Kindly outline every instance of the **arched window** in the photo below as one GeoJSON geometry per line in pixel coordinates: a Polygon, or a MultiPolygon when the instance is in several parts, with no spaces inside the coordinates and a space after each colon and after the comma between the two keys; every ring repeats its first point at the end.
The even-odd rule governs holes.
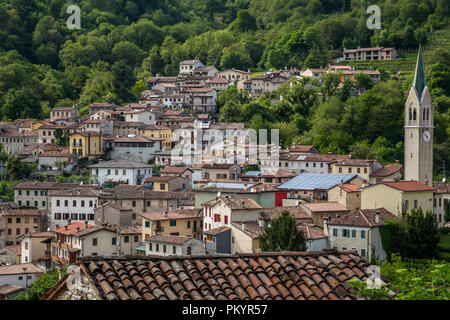
{"type": "Polygon", "coordinates": [[[424,108],[423,111],[423,120],[426,120],[426,109],[428,108],[424,108]]]}
{"type": "Polygon", "coordinates": [[[427,108],[427,120],[430,120],[430,110],[431,109],[427,108]]]}
{"type": "Polygon", "coordinates": [[[411,122],[412,118],[412,111],[410,107],[409,109],[409,119],[411,122]]]}
{"type": "Polygon", "coordinates": [[[415,121],[417,119],[417,115],[416,108],[414,108],[413,111],[413,120],[415,121]]]}

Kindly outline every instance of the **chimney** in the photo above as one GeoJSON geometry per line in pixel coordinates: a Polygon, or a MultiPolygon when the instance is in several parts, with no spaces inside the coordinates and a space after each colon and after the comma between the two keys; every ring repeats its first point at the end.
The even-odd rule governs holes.
{"type": "Polygon", "coordinates": [[[71,219],[68,219],[68,225],[72,224],[71,223],[71,219]]]}
{"type": "Polygon", "coordinates": [[[264,228],[265,226],[265,221],[263,217],[261,215],[258,220],[259,226],[260,228],[264,228]]]}
{"type": "Polygon", "coordinates": [[[376,212],[375,221],[377,224],[380,224],[380,211],[377,210],[376,212]]]}
{"type": "Polygon", "coordinates": [[[68,230],[68,226],[66,224],[64,227],[65,230],[68,230]]]}
{"type": "Polygon", "coordinates": [[[163,214],[164,217],[167,217],[167,211],[164,211],[163,214]]]}
{"type": "Polygon", "coordinates": [[[78,225],[76,228],[77,232],[81,231],[80,230],[80,227],[78,225]]]}
{"type": "Polygon", "coordinates": [[[86,219],[85,224],[85,230],[88,229],[88,222],[86,219]]]}
{"type": "Polygon", "coordinates": [[[37,232],[38,226],[36,225],[33,226],[34,232],[37,232]]]}
{"type": "Polygon", "coordinates": [[[340,182],[340,187],[343,188],[343,179],[341,179],[340,182]]]}
{"type": "Polygon", "coordinates": [[[241,225],[242,227],[241,226],[242,231],[245,231],[246,227],[246,222],[245,221],[241,221],[241,225]]]}
{"type": "Polygon", "coordinates": [[[323,221],[323,228],[324,234],[328,236],[328,226],[327,224],[328,218],[324,218],[323,221]]]}

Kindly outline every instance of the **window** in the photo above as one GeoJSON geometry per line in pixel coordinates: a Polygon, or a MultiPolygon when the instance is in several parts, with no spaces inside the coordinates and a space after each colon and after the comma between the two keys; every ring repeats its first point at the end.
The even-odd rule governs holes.
{"type": "Polygon", "coordinates": [[[191,221],[187,221],[187,228],[190,229],[191,225],[191,221]]]}
{"type": "Polygon", "coordinates": [[[65,200],[64,203],[65,207],[68,207],[68,200],[65,200]]]}
{"type": "Polygon", "coordinates": [[[16,218],[16,223],[20,223],[21,222],[21,218],[16,218]]]}
{"type": "Polygon", "coordinates": [[[115,170],[115,175],[118,175],[118,169],[115,170]]]}
{"type": "Polygon", "coordinates": [[[147,207],[150,207],[151,205],[151,201],[147,201],[146,203],[147,207]]]}
{"type": "Polygon", "coordinates": [[[88,214],[88,220],[94,220],[94,214],[88,214]]]}
{"type": "Polygon", "coordinates": [[[159,252],[159,244],[156,244],[156,250],[154,251],[159,252]]]}
{"type": "Polygon", "coordinates": [[[20,189],[18,192],[19,197],[20,196],[22,195],[22,191],[20,189]]]}
{"type": "Polygon", "coordinates": [[[176,220],[171,220],[170,223],[171,228],[172,227],[176,226],[176,220]]]}
{"type": "Polygon", "coordinates": [[[77,201],[75,200],[73,200],[73,207],[76,207],[77,205],[77,201]]]}
{"type": "Polygon", "coordinates": [[[150,228],[150,223],[151,222],[147,221],[146,220],[145,225],[146,228],[150,228]]]}
{"type": "Polygon", "coordinates": [[[227,224],[228,224],[228,216],[224,216],[224,223],[227,224]]]}
{"type": "Polygon", "coordinates": [[[160,183],[160,190],[165,190],[165,183],[160,183]]]}
{"type": "Polygon", "coordinates": [[[352,238],[356,238],[356,230],[352,230],[352,238]]]}
{"type": "Polygon", "coordinates": [[[98,244],[97,239],[98,238],[93,238],[92,240],[92,244],[93,246],[97,246],[97,242],[98,244]]]}
{"type": "Polygon", "coordinates": [[[340,167],[339,169],[339,173],[342,173],[342,168],[340,167]]]}
{"type": "Polygon", "coordinates": [[[111,170],[109,168],[107,171],[107,175],[110,175],[111,174],[111,170]]]}
{"type": "Polygon", "coordinates": [[[7,232],[8,235],[12,235],[12,229],[8,229],[7,232]]]}
{"type": "Polygon", "coordinates": [[[361,256],[364,257],[366,256],[366,249],[362,248],[361,251],[361,256]]]}
{"type": "Polygon", "coordinates": [[[126,170],[124,169],[123,171],[123,175],[126,175],[126,170]]]}
{"type": "Polygon", "coordinates": [[[176,254],[176,246],[173,246],[173,252],[172,250],[173,254],[176,254]]]}
{"type": "Polygon", "coordinates": [[[351,173],[352,173],[352,168],[348,168],[348,172],[351,173]]]}
{"type": "Polygon", "coordinates": [[[344,247],[343,245],[342,249],[343,251],[347,250],[347,247],[344,247]]]}
{"type": "Polygon", "coordinates": [[[357,173],[360,173],[360,168],[357,168],[357,173]]]}
{"type": "Polygon", "coordinates": [[[134,242],[139,242],[139,237],[138,236],[134,236],[134,242]]]}
{"type": "Polygon", "coordinates": [[[333,236],[337,237],[338,235],[338,229],[337,228],[333,228],[333,236]]]}
{"type": "Polygon", "coordinates": [[[26,192],[27,197],[28,196],[30,195],[30,191],[28,189],[26,192]]]}
{"type": "Polygon", "coordinates": [[[45,201],[42,201],[42,206],[45,207],[46,203],[45,201]]]}
{"type": "Polygon", "coordinates": [[[349,237],[349,229],[342,229],[342,237],[349,237]]]}
{"type": "Polygon", "coordinates": [[[79,214],[79,216],[80,220],[85,221],[86,219],[86,214],[79,214]]]}
{"type": "Polygon", "coordinates": [[[12,218],[8,218],[7,221],[8,223],[12,223],[12,218]]]}
{"type": "Polygon", "coordinates": [[[365,239],[366,237],[366,231],[365,230],[361,230],[361,239],[365,239]]]}
{"type": "Polygon", "coordinates": [[[93,202],[91,199],[89,202],[89,207],[92,207],[93,206],[93,202]]]}
{"type": "Polygon", "coordinates": [[[414,200],[414,208],[417,208],[418,206],[418,200],[414,200]]]}
{"type": "Polygon", "coordinates": [[[163,247],[163,251],[165,254],[166,250],[166,245],[164,243],[163,247]]]}
{"type": "Polygon", "coordinates": [[[367,168],[364,168],[364,173],[367,173],[367,168]]]}
{"type": "Polygon", "coordinates": [[[407,200],[405,200],[405,210],[407,211],[409,207],[409,201],[407,200]]]}
{"type": "Polygon", "coordinates": [[[118,238],[114,237],[112,239],[112,245],[117,245],[117,239],[118,238]]]}
{"type": "Polygon", "coordinates": [[[20,229],[21,228],[16,228],[16,235],[20,235],[21,234],[20,229]]]}
{"type": "Polygon", "coordinates": [[[153,250],[152,245],[152,243],[149,243],[149,251],[152,251],[153,250]]]}
{"type": "Polygon", "coordinates": [[[83,200],[81,200],[81,207],[84,207],[85,205],[85,201],[83,200]]]}
{"type": "Polygon", "coordinates": [[[72,214],[71,215],[71,220],[78,220],[78,214],[74,213],[72,214]]]}
{"type": "Polygon", "coordinates": [[[28,250],[28,242],[25,242],[25,249],[28,250]]]}
{"type": "Polygon", "coordinates": [[[134,199],[132,202],[132,207],[136,207],[136,202],[134,199]]]}
{"type": "Polygon", "coordinates": [[[124,243],[129,243],[129,236],[124,236],[124,243]]]}
{"type": "Polygon", "coordinates": [[[136,213],[132,213],[132,220],[135,220],[136,218],[136,213]]]}
{"type": "Polygon", "coordinates": [[[35,207],[38,207],[38,201],[35,201],[34,204],[35,207]]]}
{"type": "Polygon", "coordinates": [[[55,220],[61,220],[61,213],[55,213],[55,220]]]}

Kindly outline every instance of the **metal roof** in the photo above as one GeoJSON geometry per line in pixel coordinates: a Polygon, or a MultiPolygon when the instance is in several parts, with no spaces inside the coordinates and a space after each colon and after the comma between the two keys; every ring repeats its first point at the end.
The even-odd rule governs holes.
{"type": "Polygon", "coordinates": [[[303,190],[314,190],[318,189],[327,190],[338,184],[343,180],[343,183],[347,183],[355,177],[358,176],[353,174],[326,174],[302,173],[277,187],[280,189],[303,190]]]}
{"type": "Polygon", "coordinates": [[[247,176],[259,176],[261,172],[259,171],[249,171],[244,174],[247,176]]]}
{"type": "MultiPolygon", "coordinates": [[[[226,189],[244,189],[244,183],[230,183],[212,182],[208,182],[205,186],[205,188],[226,189]]],[[[254,184],[250,184],[246,183],[245,185],[248,187],[250,187],[254,186],[254,184]]]]}

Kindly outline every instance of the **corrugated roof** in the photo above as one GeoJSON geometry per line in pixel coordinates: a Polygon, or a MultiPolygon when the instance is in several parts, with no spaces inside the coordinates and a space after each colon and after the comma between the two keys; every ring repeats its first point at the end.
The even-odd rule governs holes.
{"type": "Polygon", "coordinates": [[[350,182],[357,175],[341,174],[322,174],[306,173],[302,173],[277,187],[280,189],[301,190],[327,190],[338,184],[342,181],[346,183],[350,182]]]}

